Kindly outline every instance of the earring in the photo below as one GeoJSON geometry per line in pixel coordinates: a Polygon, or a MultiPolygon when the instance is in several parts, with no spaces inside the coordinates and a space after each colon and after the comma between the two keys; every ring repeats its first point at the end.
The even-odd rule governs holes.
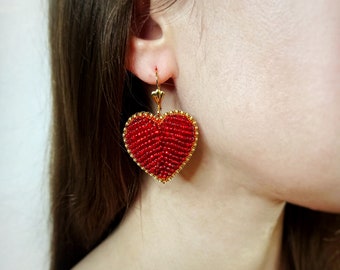
{"type": "Polygon", "coordinates": [[[123,132],[123,139],[127,151],[133,160],[137,163],[140,168],[160,182],[165,183],[171,180],[185,165],[191,157],[197,145],[198,135],[198,127],[196,121],[187,113],[176,110],[168,112],[164,114],[161,113],[161,105],[164,94],[158,83],[158,72],[156,67],[155,72],[157,89],[151,93],[153,99],[157,105],[157,112],[155,115],[149,112],[139,112],[130,117],[126,123],[123,132]]]}

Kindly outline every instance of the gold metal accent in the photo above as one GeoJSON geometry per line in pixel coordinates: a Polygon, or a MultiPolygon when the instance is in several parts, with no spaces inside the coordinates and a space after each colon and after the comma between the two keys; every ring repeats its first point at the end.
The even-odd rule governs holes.
{"type": "Polygon", "coordinates": [[[160,114],[162,108],[161,107],[162,99],[165,93],[160,88],[158,80],[158,74],[157,67],[155,71],[156,81],[156,85],[157,89],[151,93],[151,97],[152,96],[154,100],[157,105],[157,115],[161,115],[160,114]]]}

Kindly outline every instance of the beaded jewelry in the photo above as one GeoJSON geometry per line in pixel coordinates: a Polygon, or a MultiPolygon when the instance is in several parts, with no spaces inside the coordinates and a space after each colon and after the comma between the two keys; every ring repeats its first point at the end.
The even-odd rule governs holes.
{"type": "Polygon", "coordinates": [[[188,162],[196,148],[198,137],[198,127],[196,121],[187,113],[177,110],[171,111],[161,115],[161,104],[164,93],[160,88],[158,81],[158,72],[156,67],[155,71],[156,79],[156,85],[157,89],[151,93],[152,96],[157,105],[157,112],[155,115],[149,112],[143,112],[137,113],[130,117],[126,123],[123,132],[123,139],[127,151],[133,160],[137,163],[140,168],[160,182],[165,183],[171,180],[185,165],[188,162]]]}

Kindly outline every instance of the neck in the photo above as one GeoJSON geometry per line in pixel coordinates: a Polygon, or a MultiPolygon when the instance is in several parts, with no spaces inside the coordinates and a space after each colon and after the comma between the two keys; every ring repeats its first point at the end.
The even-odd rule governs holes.
{"type": "MultiPolygon", "coordinates": [[[[145,176],[145,185],[142,191],[142,195],[115,232],[108,240],[112,242],[115,254],[123,265],[124,258],[136,267],[137,265],[143,269],[245,269],[249,270],[256,269],[278,269],[279,255],[280,251],[284,203],[273,200],[246,188],[237,181],[228,179],[232,175],[221,174],[217,177],[207,177],[209,171],[205,170],[195,176],[190,176],[196,181],[186,181],[183,175],[164,185],[156,182],[151,177],[145,176]]],[[[214,170],[215,176],[218,170],[214,170]]]]}

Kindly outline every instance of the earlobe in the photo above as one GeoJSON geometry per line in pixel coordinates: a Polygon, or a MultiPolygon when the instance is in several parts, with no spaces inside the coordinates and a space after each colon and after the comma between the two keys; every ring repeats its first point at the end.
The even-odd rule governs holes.
{"type": "Polygon", "coordinates": [[[158,70],[159,82],[162,83],[170,79],[175,79],[177,72],[177,65],[173,48],[172,48],[168,33],[168,29],[164,24],[164,28],[162,23],[158,23],[156,28],[154,24],[157,21],[152,21],[153,27],[145,26],[138,36],[134,35],[130,37],[127,54],[126,68],[143,81],[148,84],[155,84],[155,68],[157,67],[158,70]]]}

